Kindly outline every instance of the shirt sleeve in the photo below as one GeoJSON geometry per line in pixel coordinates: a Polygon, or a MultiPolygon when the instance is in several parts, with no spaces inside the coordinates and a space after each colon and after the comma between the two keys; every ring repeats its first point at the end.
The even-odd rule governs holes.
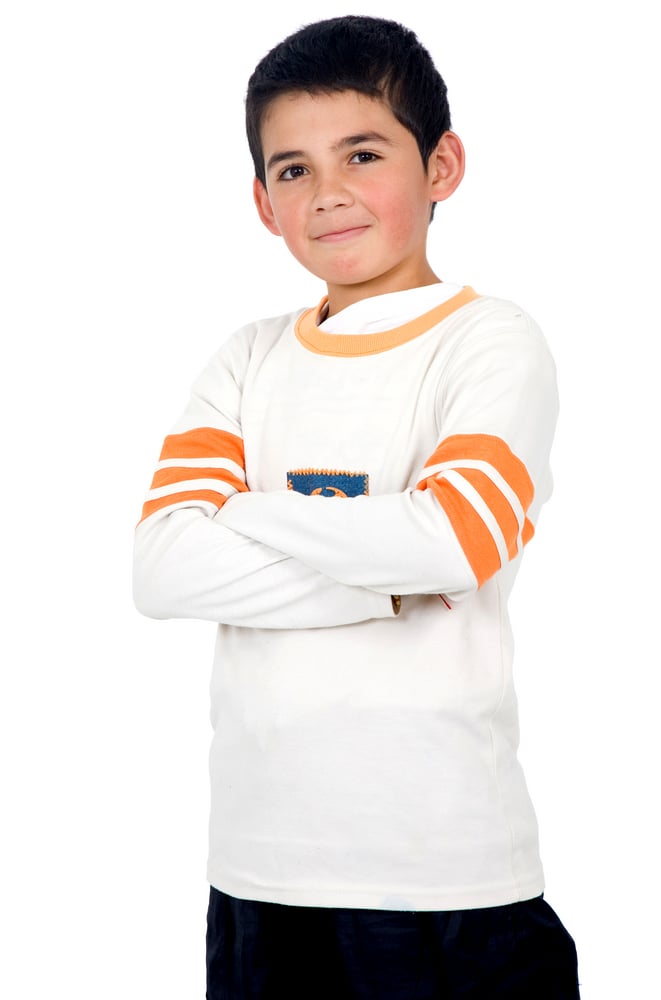
{"type": "Polygon", "coordinates": [[[391,597],[364,588],[344,585],[291,556],[237,532],[222,523],[218,516],[229,498],[248,491],[239,415],[243,373],[249,350],[249,339],[236,336],[215,358],[196,383],[188,407],[164,443],[135,537],[133,569],[134,602],[141,613],[154,618],[195,618],[235,625],[265,628],[307,628],[339,625],[394,615],[391,597]]]}
{"type": "Polygon", "coordinates": [[[437,593],[458,597],[477,589],[517,556],[532,536],[540,508],[551,492],[549,457],[557,416],[556,370],[546,344],[536,324],[520,310],[513,306],[498,310],[495,319],[477,321],[456,348],[438,380],[435,415],[439,434],[438,445],[419,473],[416,484],[395,494],[337,498],[310,496],[288,491],[236,495],[223,511],[222,522],[237,531],[288,554],[346,585],[367,587],[384,593],[412,594],[437,593]]]}

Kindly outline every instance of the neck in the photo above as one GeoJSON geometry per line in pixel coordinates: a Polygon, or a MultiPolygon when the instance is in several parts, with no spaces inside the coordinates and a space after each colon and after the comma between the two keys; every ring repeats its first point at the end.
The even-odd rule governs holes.
{"type": "Polygon", "coordinates": [[[328,306],[327,317],[334,315],[351,305],[361,300],[383,294],[440,283],[441,279],[433,272],[427,263],[424,268],[414,274],[406,276],[400,276],[394,281],[392,275],[387,274],[363,283],[343,285],[328,284],[328,306]]]}

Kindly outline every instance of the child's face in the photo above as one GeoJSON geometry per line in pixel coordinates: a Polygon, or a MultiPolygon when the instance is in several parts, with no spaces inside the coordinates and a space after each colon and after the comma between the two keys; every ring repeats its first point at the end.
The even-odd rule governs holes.
{"type": "Polygon", "coordinates": [[[433,283],[436,279],[426,259],[426,241],[432,202],[447,197],[459,182],[463,168],[463,151],[458,138],[449,132],[440,142],[450,146],[450,164],[447,154],[433,154],[426,169],[414,136],[401,125],[384,102],[351,91],[329,94],[286,93],[272,102],[263,121],[261,136],[266,167],[266,187],[255,180],[255,198],[260,217],[270,231],[283,237],[291,253],[304,267],[327,282],[332,313],[367,296],[433,283]],[[461,168],[457,177],[457,157],[461,168]]]}

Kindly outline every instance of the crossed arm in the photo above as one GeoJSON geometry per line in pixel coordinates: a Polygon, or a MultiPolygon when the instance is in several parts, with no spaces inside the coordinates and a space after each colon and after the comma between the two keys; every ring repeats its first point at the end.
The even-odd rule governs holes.
{"type": "Polygon", "coordinates": [[[201,509],[179,508],[158,519],[144,521],[136,530],[134,569],[134,597],[136,605],[143,614],[156,618],[194,618],[235,625],[262,628],[312,628],[354,623],[372,618],[391,617],[394,613],[390,596],[357,586],[347,586],[313,569],[301,561],[235,531],[201,509]]]}
{"type": "Polygon", "coordinates": [[[134,602],[141,613],[154,618],[191,618],[254,628],[312,628],[354,623],[373,618],[394,616],[393,603],[388,595],[364,588],[344,585],[286,553],[236,531],[223,523],[220,515],[229,497],[247,492],[243,446],[238,415],[241,407],[242,378],[249,355],[250,341],[236,338],[219,352],[197,382],[189,406],[164,445],[135,535],[133,570],[134,602]]]}
{"type": "Polygon", "coordinates": [[[267,493],[247,491],[239,424],[240,381],[226,360],[211,366],[200,381],[178,433],[167,438],[142,521],[135,534],[134,595],[139,610],[153,618],[188,617],[260,628],[309,628],[344,624],[394,615],[391,595],[440,593],[457,597],[476,589],[519,553],[534,531],[527,515],[540,506],[549,490],[547,464],[556,415],[555,379],[547,354],[516,340],[506,351],[507,365],[490,342],[475,341],[453,371],[452,392],[444,394],[438,424],[451,430],[426,463],[415,486],[396,494],[337,499],[282,491],[267,493]],[[223,413],[212,401],[222,383],[223,413]],[[474,386],[477,357],[480,386],[474,386]]]}

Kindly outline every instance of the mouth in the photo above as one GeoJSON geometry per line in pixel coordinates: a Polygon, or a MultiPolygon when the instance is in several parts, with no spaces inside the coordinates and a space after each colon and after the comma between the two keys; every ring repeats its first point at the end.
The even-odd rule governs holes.
{"type": "Polygon", "coordinates": [[[314,237],[315,241],[322,243],[336,243],[346,241],[363,234],[369,227],[366,225],[345,228],[333,231],[314,237]]]}

